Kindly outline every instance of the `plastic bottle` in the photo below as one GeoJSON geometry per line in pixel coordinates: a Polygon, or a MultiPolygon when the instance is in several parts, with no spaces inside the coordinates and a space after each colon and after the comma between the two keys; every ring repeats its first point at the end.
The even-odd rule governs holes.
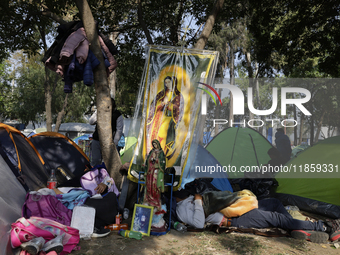
{"type": "Polygon", "coordinates": [[[176,222],[172,221],[172,227],[176,230],[180,232],[185,232],[187,231],[187,227],[183,224],[179,222],[176,222]]]}
{"type": "Polygon", "coordinates": [[[53,189],[57,187],[57,180],[55,175],[55,171],[53,168],[51,171],[51,174],[49,178],[47,183],[47,187],[50,189],[53,189]]]}
{"type": "Polygon", "coordinates": [[[129,209],[128,208],[124,208],[123,213],[123,217],[124,219],[128,219],[129,215],[129,209]]]}
{"type": "Polygon", "coordinates": [[[107,226],[106,226],[103,228],[110,229],[112,231],[124,229],[122,230],[128,230],[128,224],[124,223],[122,224],[111,224],[107,226]]]}
{"type": "Polygon", "coordinates": [[[124,237],[133,238],[138,240],[142,239],[142,234],[141,232],[126,230],[121,230],[123,229],[119,230],[119,234],[124,237]]]}
{"type": "Polygon", "coordinates": [[[122,220],[122,215],[118,213],[116,216],[116,221],[115,219],[116,223],[117,224],[121,224],[122,220]]]}

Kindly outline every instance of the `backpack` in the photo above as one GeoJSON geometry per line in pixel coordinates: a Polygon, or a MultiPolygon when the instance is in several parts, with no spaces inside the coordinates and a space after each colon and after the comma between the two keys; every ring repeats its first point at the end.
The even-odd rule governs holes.
{"type": "Polygon", "coordinates": [[[32,194],[26,194],[26,200],[23,206],[22,211],[22,216],[26,218],[30,218],[32,216],[40,217],[56,221],[66,226],[70,226],[71,222],[72,215],[72,211],[65,206],[55,197],[51,195],[42,195],[38,193],[32,194]]]}
{"type": "Polygon", "coordinates": [[[119,141],[118,142],[117,146],[123,148],[125,147],[125,137],[123,133],[119,141]]]}
{"type": "Polygon", "coordinates": [[[11,243],[12,248],[18,248],[22,243],[27,242],[37,237],[43,237],[47,241],[51,240],[60,235],[64,235],[62,243],[63,243],[63,251],[59,254],[64,255],[72,252],[72,250],[77,249],[77,245],[80,239],[79,234],[79,230],[59,223],[55,221],[44,218],[38,217],[31,217],[30,219],[26,219],[23,217],[18,219],[15,223],[12,223],[10,235],[11,243]]]}
{"type": "MultiPolygon", "coordinates": [[[[88,191],[90,194],[92,196],[96,194],[96,191],[94,190],[106,177],[110,177],[108,173],[105,168],[101,167],[104,165],[101,165],[89,171],[82,176],[80,180],[81,185],[83,189],[88,191]]],[[[112,184],[108,190],[107,192],[114,192],[118,198],[119,192],[112,178],[109,179],[112,184]]]]}

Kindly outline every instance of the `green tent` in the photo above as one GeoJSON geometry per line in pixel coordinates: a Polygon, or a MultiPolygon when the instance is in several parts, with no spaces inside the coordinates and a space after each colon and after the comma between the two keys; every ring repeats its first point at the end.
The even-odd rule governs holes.
{"type": "Polygon", "coordinates": [[[310,147],[310,146],[306,144],[302,144],[300,145],[299,145],[293,148],[292,151],[291,156],[292,158],[295,157],[304,150],[310,147]]]}
{"type": "Polygon", "coordinates": [[[229,178],[238,178],[243,177],[245,171],[257,170],[256,168],[267,163],[271,159],[267,153],[268,150],[273,147],[265,137],[255,130],[250,128],[231,127],[225,129],[212,139],[208,145],[207,143],[206,149],[220,162],[221,166],[231,167],[227,169],[233,172],[228,171],[229,178]]]}
{"type": "Polygon", "coordinates": [[[327,215],[329,211],[332,211],[333,218],[334,217],[340,218],[340,168],[340,135],[323,140],[303,151],[286,163],[286,166],[295,166],[297,173],[280,173],[275,176],[279,185],[277,188],[276,193],[281,200],[285,200],[285,203],[294,203],[301,209],[327,215]],[[302,175],[300,171],[301,167],[306,170],[302,175]],[[330,172],[332,167],[334,171],[330,172]],[[310,170],[307,173],[307,168],[310,170]],[[298,177],[300,178],[294,178],[294,176],[298,177]]]}
{"type": "Polygon", "coordinates": [[[127,162],[130,162],[131,159],[137,142],[137,138],[131,136],[129,137],[125,137],[125,145],[123,149],[121,149],[120,154],[121,159],[122,163],[123,164],[127,162]]]}

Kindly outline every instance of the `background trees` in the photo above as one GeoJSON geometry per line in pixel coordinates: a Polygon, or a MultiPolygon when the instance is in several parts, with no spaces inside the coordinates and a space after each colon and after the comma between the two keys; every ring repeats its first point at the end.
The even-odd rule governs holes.
{"type": "MultiPolygon", "coordinates": [[[[338,77],[340,70],[339,65],[340,46],[338,42],[340,38],[339,20],[338,16],[340,5],[336,0],[325,1],[307,0],[260,1],[238,0],[209,0],[191,1],[183,0],[173,1],[167,0],[151,1],[145,0],[71,1],[67,0],[55,1],[51,0],[37,1],[15,1],[5,0],[0,3],[0,55],[1,89],[0,100],[1,118],[19,118],[24,122],[46,120],[49,129],[53,123],[72,121],[81,121],[82,115],[90,113],[90,108],[96,101],[99,108],[108,108],[110,104],[106,100],[110,93],[114,95],[119,109],[126,115],[132,116],[136,95],[141,80],[145,58],[145,45],[150,44],[158,44],[209,49],[220,51],[220,59],[218,77],[238,78],[297,77],[338,77]],[[54,39],[58,25],[71,20],[84,19],[79,12],[83,3],[88,3],[93,17],[101,31],[116,43],[119,53],[116,57],[119,66],[106,84],[104,80],[99,89],[85,87],[81,83],[76,84],[72,94],[66,95],[62,92],[62,81],[40,63],[40,59],[54,39]],[[22,50],[22,61],[16,60],[9,68],[4,61],[16,50],[22,50]],[[101,98],[97,99],[102,88],[104,91],[101,98]],[[35,104],[27,107],[33,99],[35,104]]],[[[334,127],[338,125],[333,117],[338,115],[338,91],[336,86],[331,88],[334,93],[328,93],[329,89],[319,89],[313,100],[313,104],[327,107],[326,114],[315,110],[314,116],[318,121],[322,115],[322,122],[305,119],[312,129],[319,130],[320,124],[334,127]]],[[[254,89],[256,107],[266,107],[271,104],[266,96],[267,87],[256,82],[250,84],[254,89]]],[[[227,110],[217,109],[213,114],[228,114],[233,117],[230,106],[227,110]]],[[[108,115],[102,111],[106,117],[99,119],[104,122],[108,115]]]]}

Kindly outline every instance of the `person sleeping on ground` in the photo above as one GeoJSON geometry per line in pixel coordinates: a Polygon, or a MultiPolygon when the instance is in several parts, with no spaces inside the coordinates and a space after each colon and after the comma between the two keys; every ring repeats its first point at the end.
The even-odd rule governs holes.
{"type": "Polygon", "coordinates": [[[279,228],[290,231],[292,237],[302,240],[307,240],[317,243],[323,243],[340,239],[340,219],[313,222],[309,221],[303,221],[295,219],[288,213],[280,201],[274,198],[270,198],[258,201],[253,193],[249,190],[245,190],[232,193],[227,191],[212,191],[199,195],[200,194],[191,195],[187,190],[184,189],[174,192],[177,204],[176,209],[177,216],[179,220],[195,228],[204,228],[205,223],[228,227],[247,228],[279,228]]]}

